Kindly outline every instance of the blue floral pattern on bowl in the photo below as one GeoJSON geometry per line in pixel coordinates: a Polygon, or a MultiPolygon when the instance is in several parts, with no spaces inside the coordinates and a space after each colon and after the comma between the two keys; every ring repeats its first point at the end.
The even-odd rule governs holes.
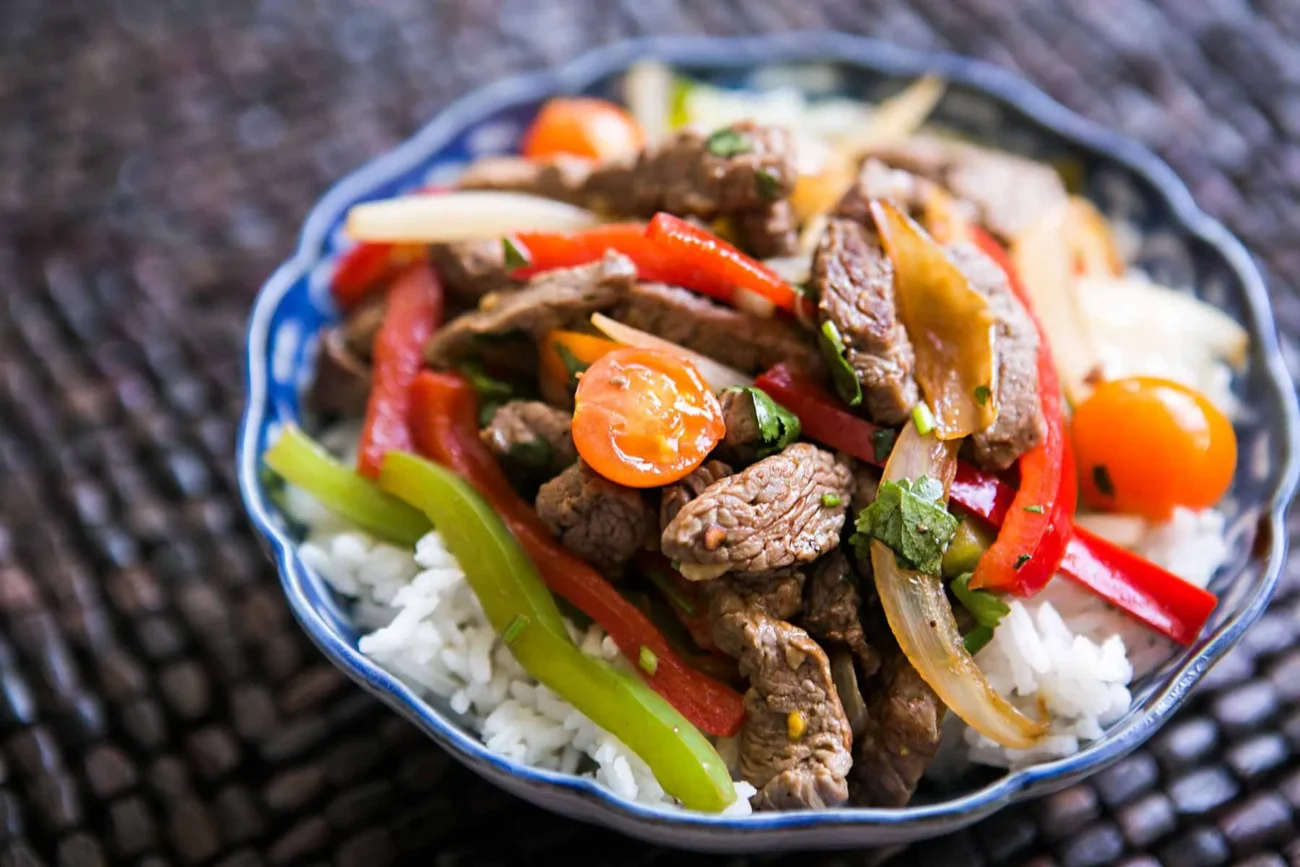
{"type": "Polygon", "coordinates": [[[247,406],[238,441],[239,481],[248,512],[276,562],[291,609],[320,649],[347,674],[416,724],[463,763],[500,786],[547,809],[667,845],[715,851],[737,851],[884,846],[934,836],[972,823],[1011,802],[1055,791],[1101,769],[1137,747],[1171,716],[1201,675],[1242,637],[1267,604],[1283,563],[1286,537],[1282,518],[1297,485],[1295,397],[1279,354],[1265,288],[1248,254],[1226,230],[1197,209],[1186,189],[1163,163],[1137,144],[1078,117],[1016,77],[991,66],[957,57],[904,50],[863,38],[831,33],[798,33],[750,38],[654,39],[623,43],[588,54],[559,69],[518,77],[482,89],[454,103],[406,143],[342,180],[312,209],[295,252],[261,289],[251,316],[248,335],[247,406]],[[489,752],[443,703],[428,703],[357,651],[358,636],[342,603],[295,552],[295,529],[283,518],[259,459],[278,426],[302,418],[300,395],[312,372],[318,329],[337,317],[327,293],[330,277],[348,242],[342,235],[343,216],[352,204],[451,181],[474,157],[511,152],[540,103],[556,93],[615,93],[622,73],[634,59],[655,56],[701,80],[728,87],[763,87],[778,69],[783,82],[795,77],[811,96],[838,95],[875,99],[922,73],[937,72],[952,83],[936,113],[936,121],[997,145],[1044,159],[1069,159],[1083,167],[1087,194],[1108,215],[1124,219],[1143,230],[1137,263],[1161,281],[1197,292],[1247,325],[1253,338],[1250,368],[1236,385],[1247,411],[1239,426],[1241,465],[1227,504],[1233,552],[1213,584],[1221,601],[1200,641],[1135,684],[1132,709],[1101,738],[1070,757],[997,776],[987,775],[950,797],[897,810],[848,808],[817,812],[720,817],[634,805],[587,779],[519,765],[489,752]]]}

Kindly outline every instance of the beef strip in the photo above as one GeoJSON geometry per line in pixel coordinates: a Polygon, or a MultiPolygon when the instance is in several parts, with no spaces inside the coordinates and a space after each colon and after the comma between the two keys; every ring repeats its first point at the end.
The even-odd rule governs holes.
{"type": "Polygon", "coordinates": [[[532,473],[543,473],[547,477],[552,476],[576,461],[577,454],[571,435],[571,414],[538,401],[512,400],[498,407],[480,435],[495,455],[507,465],[532,473]]]}
{"type": "Polygon", "coordinates": [[[539,518],[555,533],[563,546],[586,562],[605,574],[615,574],[653,539],[657,526],[655,513],[638,490],[622,486],[603,478],[579,459],[553,479],[542,485],[537,494],[536,507],[539,518]]]}
{"type": "Polygon", "coordinates": [[[585,188],[591,173],[591,164],[587,160],[566,156],[559,156],[544,160],[534,160],[517,156],[483,157],[470,165],[458,180],[459,189],[521,192],[581,205],[586,196],[585,188]]]}
{"type": "Polygon", "coordinates": [[[432,245],[430,249],[433,263],[450,297],[463,304],[474,305],[482,298],[490,293],[506,291],[518,286],[506,273],[503,244],[499,238],[472,240],[432,245]]]}
{"type": "Polygon", "coordinates": [[[648,146],[634,159],[604,163],[593,171],[586,187],[589,205],[606,212],[649,216],[658,211],[710,219],[718,216],[760,210],[791,194],[797,175],[793,140],[787,130],[745,121],[728,126],[730,141],[741,151],[727,155],[711,151],[709,141],[720,141],[693,130],[682,130],[662,143],[648,146]]]}
{"type": "Polygon", "coordinates": [[[683,507],[712,484],[733,474],[732,467],[720,460],[708,460],[681,480],[666,486],[661,490],[660,509],[660,529],[666,527],[683,507]]]}
{"type": "Polygon", "coordinates": [[[790,201],[783,199],[761,208],[734,214],[734,226],[739,246],[754,257],[762,259],[795,255],[798,250],[798,218],[790,201]]]}
{"type": "Polygon", "coordinates": [[[851,465],[854,479],[854,495],[851,501],[851,519],[855,521],[857,515],[874,501],[882,478],[881,470],[862,461],[854,460],[851,465]]]}
{"type": "Polygon", "coordinates": [[[949,141],[929,136],[918,136],[904,142],[879,149],[873,155],[887,164],[920,175],[943,185],[957,198],[969,203],[977,220],[1001,240],[1010,241],[1031,225],[1044,212],[1063,201],[1068,194],[1059,176],[1052,167],[1020,156],[960,142],[949,141]]]}
{"type": "Polygon", "coordinates": [[[720,457],[737,466],[747,466],[757,460],[762,441],[752,394],[742,390],[727,390],[720,396],[720,400],[725,427],[724,437],[717,447],[720,457]]]}
{"type": "Polygon", "coordinates": [[[533,278],[520,290],[507,294],[490,294],[481,299],[477,309],[455,318],[434,334],[426,347],[426,357],[433,366],[446,366],[463,357],[474,354],[493,338],[521,333],[535,340],[550,330],[572,326],[587,319],[591,313],[612,307],[632,288],[636,277],[636,268],[629,258],[610,251],[599,261],[587,265],[545,272],[533,278]]]}
{"type": "Polygon", "coordinates": [[[787,622],[800,608],[802,575],[789,569],[757,575],[733,577],[709,584],[710,610],[714,640],[719,649],[738,660],[741,671],[751,682],[745,696],[745,722],[740,734],[740,775],[759,790],[750,801],[756,810],[824,809],[842,804],[848,799],[847,777],[852,764],[852,734],[831,677],[829,662],[823,649],[803,630],[787,622]]]}
{"type": "Polygon", "coordinates": [[[878,423],[890,425],[904,422],[920,398],[914,375],[915,358],[913,348],[895,309],[894,269],[874,232],[851,220],[839,218],[829,220],[814,256],[812,282],[819,299],[819,320],[833,322],[846,346],[846,359],[860,381],[867,413],[878,423]]]}
{"type": "Polygon", "coordinates": [[[880,654],[867,642],[861,619],[861,601],[848,558],[837,548],[814,564],[805,588],[804,613],[801,625],[824,646],[833,643],[846,646],[858,660],[861,676],[866,677],[875,673],[880,665],[880,654]]]}
{"type": "Polygon", "coordinates": [[[815,346],[797,326],[783,320],[759,318],[720,304],[684,289],[655,283],[642,283],[637,285],[613,311],[613,317],[626,324],[680,345],[747,373],[755,374],[783,361],[805,372],[816,373],[822,370],[822,361],[815,346]]]}
{"type": "Polygon", "coordinates": [[[322,331],[319,353],[317,357],[314,378],[308,396],[308,403],[312,410],[324,416],[337,417],[359,417],[365,413],[370,386],[371,374],[370,365],[347,345],[344,329],[337,327],[322,331]]]}
{"type": "Polygon", "coordinates": [[[722,574],[727,571],[759,572],[815,560],[837,546],[854,485],[846,462],[807,443],[796,443],[734,475],[712,483],[681,509],[662,532],[663,554],[682,563],[681,572],[693,580],[722,574]]]}
{"type": "Polygon", "coordinates": [[[914,219],[920,218],[923,214],[928,196],[935,192],[934,182],[906,171],[894,169],[877,159],[869,158],[864,162],[854,183],[837,204],[832,213],[836,216],[852,220],[870,229],[875,225],[869,206],[872,199],[888,199],[914,219]]]}
{"type": "Polygon", "coordinates": [[[866,728],[858,737],[852,772],[853,802],[863,806],[902,807],[908,803],[920,779],[939,747],[942,723],[946,707],[897,647],[888,650],[876,676],[867,682],[863,691],[868,707],[866,728]]]}
{"type": "Polygon", "coordinates": [[[975,290],[985,297],[997,321],[995,347],[995,391],[999,412],[993,425],[971,436],[970,445],[975,461],[985,468],[999,470],[1007,469],[1020,455],[1039,444],[1046,435],[1046,423],[1041,410],[1037,366],[1038,337],[1036,328],[1010,287],[1004,270],[974,245],[964,243],[948,247],[949,254],[975,290]]]}

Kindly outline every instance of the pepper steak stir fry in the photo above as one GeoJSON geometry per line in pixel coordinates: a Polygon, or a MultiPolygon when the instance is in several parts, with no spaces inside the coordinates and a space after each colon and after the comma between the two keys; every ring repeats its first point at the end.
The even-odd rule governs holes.
{"type": "Polygon", "coordinates": [[[433,522],[456,553],[490,620],[526,669],[645,757],[667,790],[691,808],[718,810],[730,799],[727,772],[705,735],[739,736],[740,774],[757,788],[757,809],[906,805],[936,748],[947,711],[1005,747],[1030,747],[1045,729],[994,692],[972,659],[1007,610],[1003,595],[1033,596],[1060,572],[1178,642],[1193,641],[1215,604],[1213,596],[1074,525],[1076,503],[1156,517],[1217,502],[1232,479],[1236,449],[1230,424],[1201,394],[1162,379],[1104,379],[1055,298],[1065,280],[1120,269],[1103,222],[1044,164],[924,133],[878,137],[818,174],[801,171],[791,130],[747,121],[648,137],[622,108],[594,99],[553,99],[538,116],[518,157],[484,158],[468,167],[456,187],[356,207],[347,228],[361,243],[341,262],[332,291],[346,318],[324,333],[310,404],[325,417],[365,417],[356,475],[332,461],[295,430],[268,452],[267,462],[377,534],[410,544],[433,522]],[[552,592],[571,617],[597,621],[639,672],[640,679],[581,656],[564,630],[552,592]]]}

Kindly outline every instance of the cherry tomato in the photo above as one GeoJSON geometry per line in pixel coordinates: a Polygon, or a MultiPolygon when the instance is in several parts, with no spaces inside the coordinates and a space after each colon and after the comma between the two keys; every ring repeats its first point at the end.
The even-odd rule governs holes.
{"type": "Polygon", "coordinates": [[[602,160],[626,156],[639,150],[644,143],[644,135],[635,119],[621,107],[605,100],[587,97],[554,98],[544,105],[525,134],[522,147],[523,156],[534,159],[563,155],[602,160]]]}
{"type": "Polygon", "coordinates": [[[1085,502],[1095,507],[1157,519],[1167,519],[1175,507],[1206,508],[1218,502],[1229,487],[1235,470],[1237,451],[1235,434],[1229,420],[1200,393],[1170,380],[1151,377],[1133,377],[1101,383],[1077,408],[1071,425],[1085,502]]]}
{"type": "Polygon", "coordinates": [[[578,453],[597,473],[614,482],[636,488],[658,487],[680,479],[701,464],[726,431],[720,404],[692,363],[661,350],[622,348],[603,355],[581,374],[576,391],[572,433],[578,453]]]}

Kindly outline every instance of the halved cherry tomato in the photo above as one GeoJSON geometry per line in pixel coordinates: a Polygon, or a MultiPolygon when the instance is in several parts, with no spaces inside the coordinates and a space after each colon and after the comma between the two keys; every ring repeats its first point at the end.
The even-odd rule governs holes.
{"type": "Polygon", "coordinates": [[[1096,507],[1158,519],[1167,519],[1175,507],[1204,508],[1216,504],[1228,489],[1235,470],[1238,447],[1230,421],[1200,393],[1173,381],[1152,377],[1133,377],[1101,383],[1076,409],[1073,421],[1073,436],[1085,502],[1096,507]]]}
{"type": "Polygon", "coordinates": [[[669,353],[657,350],[626,348],[604,354],[579,377],[572,428],[577,453],[598,473],[616,483],[638,488],[658,487],[680,479],[701,464],[726,431],[720,404],[693,364],[669,353]]]}
{"type": "Polygon", "coordinates": [[[644,134],[636,121],[625,109],[605,100],[587,97],[553,98],[544,105],[525,134],[522,147],[522,154],[531,160],[562,155],[601,160],[625,156],[638,150],[644,145],[644,134]]]}
{"type": "Polygon", "coordinates": [[[585,369],[605,354],[618,348],[622,345],[603,337],[570,331],[555,330],[547,333],[538,344],[540,376],[565,390],[571,389],[571,381],[582,370],[574,370],[575,365],[585,369]]]}

